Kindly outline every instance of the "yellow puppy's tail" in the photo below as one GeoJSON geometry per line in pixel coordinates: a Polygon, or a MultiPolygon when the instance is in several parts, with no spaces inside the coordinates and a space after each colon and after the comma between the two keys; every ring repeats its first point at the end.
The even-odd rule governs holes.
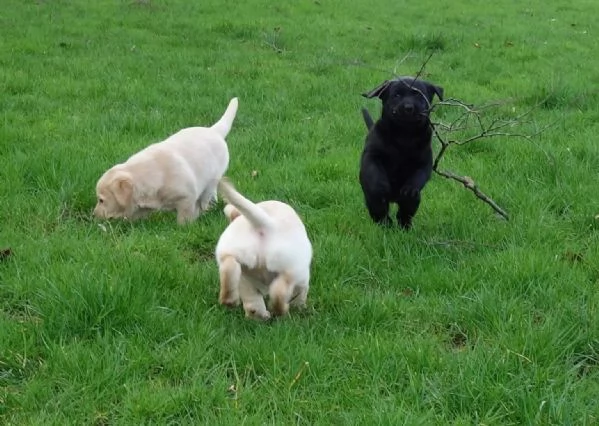
{"type": "Polygon", "coordinates": [[[261,208],[251,201],[246,198],[236,190],[226,177],[223,177],[218,184],[218,191],[228,203],[232,205],[257,229],[267,230],[273,228],[275,224],[271,217],[261,208]]]}
{"type": "Polygon", "coordinates": [[[238,99],[235,97],[231,99],[227,108],[223,115],[211,128],[224,138],[226,138],[230,131],[237,112],[238,106],[238,99]]]}

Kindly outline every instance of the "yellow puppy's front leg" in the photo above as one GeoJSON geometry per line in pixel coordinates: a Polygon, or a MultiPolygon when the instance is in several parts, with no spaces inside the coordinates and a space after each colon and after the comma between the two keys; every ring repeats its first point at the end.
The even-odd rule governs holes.
{"type": "Polygon", "coordinates": [[[271,319],[271,314],[266,308],[264,297],[256,287],[246,278],[242,276],[240,282],[239,291],[246,317],[265,321],[271,319]]]}
{"type": "Polygon", "coordinates": [[[176,206],[177,214],[177,220],[178,224],[183,225],[192,222],[198,218],[199,214],[199,210],[195,202],[187,200],[183,200],[176,206]]]}

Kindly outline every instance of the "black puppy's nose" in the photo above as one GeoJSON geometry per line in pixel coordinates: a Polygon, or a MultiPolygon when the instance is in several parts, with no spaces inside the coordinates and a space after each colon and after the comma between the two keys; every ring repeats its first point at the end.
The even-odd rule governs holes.
{"type": "Polygon", "coordinates": [[[405,103],[402,108],[405,113],[410,113],[410,114],[414,112],[414,105],[410,103],[405,103]]]}

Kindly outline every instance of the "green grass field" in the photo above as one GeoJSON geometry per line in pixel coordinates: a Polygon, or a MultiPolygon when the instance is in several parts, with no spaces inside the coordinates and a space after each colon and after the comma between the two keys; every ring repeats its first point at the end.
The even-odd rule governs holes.
{"type": "Polygon", "coordinates": [[[248,424],[354,425],[590,425],[599,423],[599,219],[599,142],[599,51],[596,0],[553,1],[437,2],[302,0],[294,2],[250,1],[4,0],[0,20],[0,249],[9,248],[13,255],[0,257],[0,425],[248,424]],[[231,156],[228,174],[242,192],[254,200],[277,199],[291,203],[304,218],[315,250],[308,310],[267,324],[245,320],[242,309],[230,311],[218,306],[218,276],[213,250],[226,222],[220,206],[187,227],[176,226],[174,213],[161,213],[137,223],[101,222],[92,218],[96,181],[107,168],[185,126],[213,124],[233,96],[239,96],[239,112],[228,140],[231,156]],[[539,104],[515,132],[551,127],[531,141],[503,136],[449,149],[441,166],[472,178],[511,215],[507,222],[456,182],[435,175],[423,193],[423,202],[411,233],[380,229],[369,221],[357,178],[359,158],[366,132],[359,110],[364,105],[377,114],[379,101],[363,99],[359,94],[396,74],[415,74],[432,49],[423,77],[445,88],[445,96],[476,104],[509,99],[507,106],[491,110],[489,118],[510,119],[539,104]]]}

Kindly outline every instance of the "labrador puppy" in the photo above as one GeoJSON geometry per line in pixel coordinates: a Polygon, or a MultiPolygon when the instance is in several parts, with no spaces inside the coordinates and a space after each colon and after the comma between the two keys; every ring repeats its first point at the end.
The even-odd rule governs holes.
{"type": "Polygon", "coordinates": [[[116,165],[103,174],[96,185],[97,203],[94,210],[94,215],[99,218],[118,218],[135,219],[141,217],[154,210],[177,210],[177,223],[182,224],[193,221],[216,200],[216,188],[218,180],[224,175],[229,163],[229,153],[225,139],[229,133],[238,108],[238,99],[233,97],[221,118],[212,127],[192,127],[183,129],[163,141],[151,145],[130,157],[126,162],[116,165]]]}
{"type": "Polygon", "coordinates": [[[369,215],[376,224],[392,225],[389,215],[389,203],[398,203],[397,220],[402,229],[409,229],[420,204],[422,190],[432,175],[433,155],[431,143],[432,129],[429,114],[434,95],[443,100],[443,89],[431,83],[411,77],[402,77],[397,79],[386,81],[362,96],[369,98],[377,97],[383,102],[381,118],[375,123],[366,109],[362,109],[363,118],[369,130],[361,158],[359,178],[369,215]]]}
{"type": "Polygon", "coordinates": [[[255,204],[239,193],[226,179],[222,179],[218,186],[220,194],[229,203],[224,207],[224,212],[230,223],[219,238],[215,252],[220,274],[220,289],[219,302],[230,307],[237,305],[241,299],[246,317],[262,320],[271,319],[271,313],[266,307],[264,296],[268,295],[272,314],[278,316],[284,316],[288,311],[290,305],[300,307],[305,306],[309,288],[310,268],[312,257],[312,247],[301,219],[291,206],[279,201],[266,201],[255,204]]]}

